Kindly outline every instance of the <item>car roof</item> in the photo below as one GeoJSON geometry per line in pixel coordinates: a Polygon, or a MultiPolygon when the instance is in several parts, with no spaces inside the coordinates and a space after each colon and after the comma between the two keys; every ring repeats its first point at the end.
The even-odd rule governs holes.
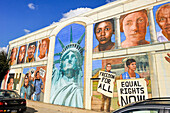
{"type": "Polygon", "coordinates": [[[143,108],[150,109],[148,108],[156,109],[160,109],[164,107],[170,107],[170,97],[162,97],[160,98],[151,98],[146,100],[140,101],[133,103],[127,105],[113,112],[114,113],[119,113],[121,111],[133,109],[143,108]]]}

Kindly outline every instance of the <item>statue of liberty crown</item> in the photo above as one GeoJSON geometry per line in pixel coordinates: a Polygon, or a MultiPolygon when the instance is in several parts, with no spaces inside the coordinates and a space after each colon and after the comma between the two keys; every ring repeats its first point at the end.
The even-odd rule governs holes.
{"type": "Polygon", "coordinates": [[[58,37],[58,40],[62,48],[62,52],[60,52],[53,55],[56,56],[60,56],[60,59],[59,60],[55,60],[54,63],[54,64],[59,63],[60,63],[60,61],[64,53],[65,52],[70,49],[75,49],[83,56],[84,47],[83,49],[80,45],[81,41],[82,43],[83,38],[85,35],[85,33],[83,33],[83,34],[80,38],[77,43],[73,43],[72,32],[72,28],[71,26],[70,39],[70,44],[69,44],[65,46],[64,45],[58,37]]]}

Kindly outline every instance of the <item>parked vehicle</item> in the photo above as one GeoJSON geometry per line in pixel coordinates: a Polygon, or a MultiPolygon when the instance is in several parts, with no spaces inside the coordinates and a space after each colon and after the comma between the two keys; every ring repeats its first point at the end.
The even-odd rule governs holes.
{"type": "Polygon", "coordinates": [[[7,113],[9,112],[14,113],[21,112],[21,113],[25,111],[26,111],[26,100],[21,98],[19,94],[14,91],[8,90],[0,90],[0,112],[7,112],[7,113]]]}
{"type": "Polygon", "coordinates": [[[114,113],[170,113],[170,97],[164,97],[160,98],[152,98],[142,101],[134,103],[132,103],[128,105],[113,112],[114,113]]]}

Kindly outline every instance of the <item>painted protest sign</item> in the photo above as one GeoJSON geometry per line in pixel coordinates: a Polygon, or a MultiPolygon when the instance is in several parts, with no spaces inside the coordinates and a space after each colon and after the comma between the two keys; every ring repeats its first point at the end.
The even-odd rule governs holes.
{"type": "Polygon", "coordinates": [[[114,87],[115,75],[115,73],[111,73],[102,71],[99,72],[99,77],[100,79],[98,85],[97,91],[109,97],[113,97],[113,93],[114,89],[113,91],[114,87]]]}
{"type": "Polygon", "coordinates": [[[45,70],[41,68],[40,69],[40,76],[44,77],[45,74],[45,70]]]}
{"type": "Polygon", "coordinates": [[[117,80],[117,84],[118,96],[120,106],[123,106],[128,104],[134,102],[147,99],[148,97],[147,87],[146,82],[144,79],[145,78],[141,78],[137,79],[131,79],[121,80],[117,80]]]}

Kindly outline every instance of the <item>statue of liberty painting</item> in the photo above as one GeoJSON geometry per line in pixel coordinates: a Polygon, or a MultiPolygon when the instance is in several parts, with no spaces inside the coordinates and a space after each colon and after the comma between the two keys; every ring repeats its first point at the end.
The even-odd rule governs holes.
{"type": "Polygon", "coordinates": [[[60,56],[60,59],[55,61],[54,61],[52,77],[51,92],[51,96],[50,101],[52,104],[56,104],[61,105],[75,107],[83,108],[83,92],[82,81],[83,73],[82,69],[83,61],[83,53],[84,49],[80,46],[81,41],[82,43],[83,38],[85,35],[85,33],[81,36],[77,43],[73,43],[72,40],[72,27],[71,29],[70,42],[71,43],[65,46],[64,45],[58,37],[58,40],[62,48],[62,52],[54,54],[56,55],[54,56],[60,56]],[[58,70],[55,65],[56,63],[60,63],[60,69],[58,70]]]}

